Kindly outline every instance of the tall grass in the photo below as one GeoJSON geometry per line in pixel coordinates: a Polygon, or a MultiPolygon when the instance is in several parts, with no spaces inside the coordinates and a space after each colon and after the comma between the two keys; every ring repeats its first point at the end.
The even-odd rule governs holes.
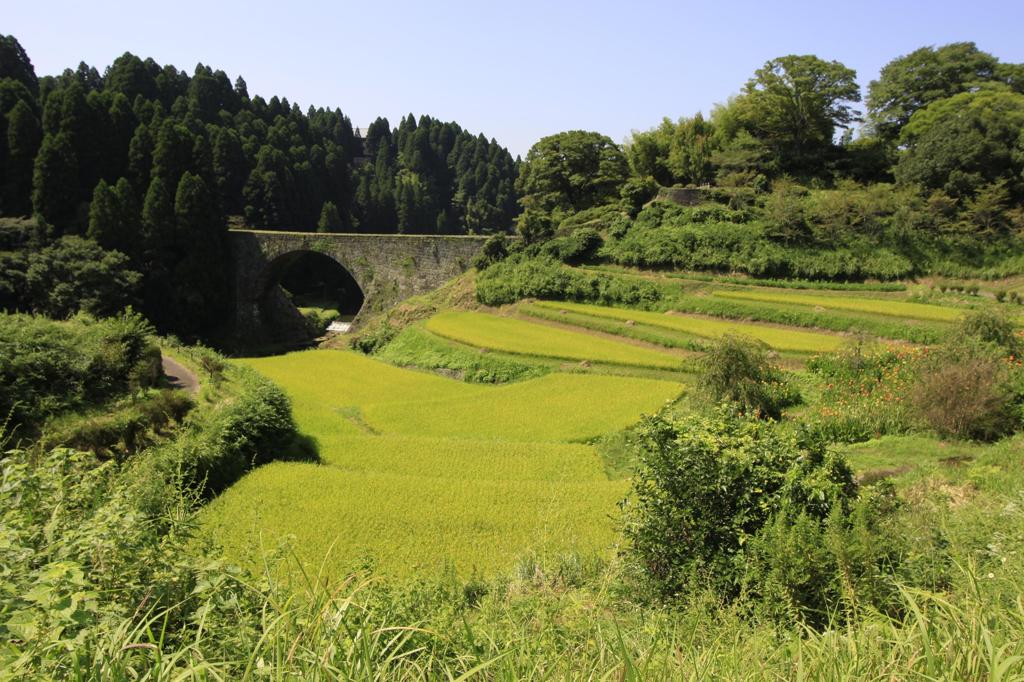
{"type": "MultiPolygon", "coordinates": [[[[894,619],[868,613],[849,626],[821,631],[791,631],[743,620],[735,610],[705,604],[674,612],[634,607],[605,610],[609,596],[587,596],[575,589],[514,580],[500,595],[485,594],[480,602],[418,617],[401,604],[401,595],[367,579],[351,579],[331,585],[312,572],[298,585],[265,587],[239,582],[234,587],[251,606],[243,613],[252,619],[232,631],[199,619],[185,642],[170,645],[161,637],[166,612],[124,621],[66,657],[62,678],[76,680],[396,680],[539,680],[562,679],[650,680],[762,679],[775,680],[1020,680],[1024,674],[1024,601],[1019,580],[1002,588],[1018,597],[1000,605],[984,587],[975,567],[964,566],[962,591],[955,597],[901,586],[902,616],[894,619]]],[[[460,601],[465,593],[451,585],[436,587],[427,602],[460,601]]],[[[26,669],[16,664],[7,671],[14,676],[26,669]]],[[[405,596],[423,599],[423,589],[405,596]]]]}

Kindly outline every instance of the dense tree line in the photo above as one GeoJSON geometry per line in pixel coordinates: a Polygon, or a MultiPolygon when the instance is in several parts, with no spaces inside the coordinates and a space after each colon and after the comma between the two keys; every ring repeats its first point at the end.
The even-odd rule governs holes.
{"type": "Polygon", "coordinates": [[[1024,65],[1002,63],[970,42],[924,48],[890,61],[867,89],[866,114],[856,109],[862,98],[853,69],[812,55],[789,55],[771,60],[753,74],[739,94],[710,112],[674,121],[667,118],[655,129],[635,133],[622,148],[599,134],[573,130],[544,138],[531,149],[522,165],[518,186],[524,208],[517,225],[528,242],[568,238],[575,227],[598,228],[609,244],[597,255],[634,265],[738,270],[762,276],[832,278],[897,278],[937,269],[978,268],[994,273],[1024,268],[1024,258],[1011,265],[999,262],[1022,252],[1024,233],[1024,65]],[[643,209],[661,186],[703,187],[705,200],[726,204],[730,211],[643,209]],[[575,214],[589,216],[587,221],[566,218],[575,214]],[[601,204],[621,211],[596,211],[601,204]]]}
{"type": "Polygon", "coordinates": [[[957,43],[937,48],[925,47],[890,61],[868,88],[866,116],[853,107],[861,101],[856,72],[840,63],[808,55],[790,55],[769,61],[744,85],[741,94],[714,108],[707,120],[700,114],[674,122],[666,118],[656,129],[635,133],[626,149],[633,172],[667,186],[708,184],[764,188],[777,177],[788,176],[807,183],[846,178],[864,182],[898,181],[902,184],[918,183],[926,190],[941,190],[955,198],[972,197],[984,184],[1005,181],[1013,197],[1024,198],[1024,148],[1020,115],[1024,102],[1024,64],[1003,64],[971,43],[957,43]],[[856,139],[852,128],[863,123],[856,139]]]}
{"type": "MultiPolygon", "coordinates": [[[[471,134],[455,124],[409,115],[394,130],[385,118],[358,132],[339,109],[310,108],[304,112],[284,98],[251,96],[241,76],[232,83],[225,73],[199,63],[192,74],[126,52],[102,73],[84,63],[57,76],[37,77],[30,59],[14,37],[0,35],[0,216],[34,216],[40,224],[39,234],[21,241],[41,248],[75,235],[127,256],[131,268],[143,274],[140,295],[144,311],[161,328],[188,334],[207,329],[223,317],[225,303],[225,232],[228,221],[266,229],[426,233],[482,232],[508,230],[518,210],[516,190],[517,161],[493,140],[471,134]]],[[[1,289],[16,290],[8,281],[1,289]]]]}

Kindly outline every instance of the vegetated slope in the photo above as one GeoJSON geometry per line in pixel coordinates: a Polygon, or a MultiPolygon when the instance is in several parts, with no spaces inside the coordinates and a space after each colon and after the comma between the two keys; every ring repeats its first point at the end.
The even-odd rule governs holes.
{"type": "Polygon", "coordinates": [[[244,560],[292,535],[296,553],[310,567],[325,563],[328,574],[338,576],[368,560],[388,575],[406,576],[452,566],[461,571],[507,569],[522,555],[606,551],[615,539],[610,517],[625,491],[625,482],[607,480],[594,447],[567,442],[622,429],[681,393],[679,383],[623,377],[553,374],[529,381],[496,387],[467,384],[425,373],[396,368],[351,352],[320,350],[242,361],[281,385],[291,397],[299,430],[317,439],[323,464],[271,465],[252,473],[212,503],[205,513],[207,524],[232,557],[244,560]]]}
{"type": "Polygon", "coordinates": [[[669,369],[680,368],[683,359],[658,351],[634,346],[574,331],[557,329],[534,323],[482,313],[462,312],[444,312],[428,320],[425,328],[438,335],[481,348],[499,350],[513,353],[573,360],[603,362],[615,364],[669,369]]]}
{"type": "Polygon", "coordinates": [[[725,321],[685,315],[672,315],[637,310],[564,302],[549,302],[541,301],[534,304],[540,307],[556,310],[565,310],[592,316],[623,321],[632,321],[707,338],[718,338],[727,334],[748,336],[764,342],[775,349],[802,352],[822,352],[836,350],[843,345],[843,339],[837,336],[794,329],[725,321]]]}

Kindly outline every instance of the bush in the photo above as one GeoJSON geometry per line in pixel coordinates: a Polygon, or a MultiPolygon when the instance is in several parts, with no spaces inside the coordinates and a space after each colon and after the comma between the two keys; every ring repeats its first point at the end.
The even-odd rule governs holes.
{"type": "Polygon", "coordinates": [[[319,337],[325,334],[331,323],[338,319],[339,315],[338,310],[315,308],[301,309],[301,313],[306,323],[309,333],[314,337],[319,337]]]}
{"type": "Polygon", "coordinates": [[[1019,426],[1018,397],[1014,388],[1020,381],[1014,382],[1011,374],[1014,370],[990,344],[957,342],[949,344],[932,358],[914,386],[911,395],[912,403],[926,424],[943,437],[978,440],[995,440],[1014,431],[1019,426]]]}
{"type": "Polygon", "coordinates": [[[1012,320],[1001,310],[988,308],[978,310],[970,313],[961,320],[952,331],[950,343],[957,344],[970,343],[971,339],[994,345],[1004,354],[1008,356],[1019,357],[1024,353],[1024,341],[1018,333],[1012,320]]]}
{"type": "Polygon", "coordinates": [[[568,268],[553,258],[543,256],[534,258],[510,258],[487,269],[477,277],[477,298],[482,304],[494,306],[508,304],[526,298],[635,305],[649,305],[660,298],[660,292],[654,283],[600,273],[582,272],[568,268]]]}
{"type": "Polygon", "coordinates": [[[829,281],[862,280],[866,278],[890,280],[908,277],[916,271],[915,264],[906,256],[861,238],[829,241],[819,244],[806,238],[804,222],[791,216],[760,218],[748,209],[735,210],[718,204],[707,204],[691,207],[666,206],[664,202],[655,202],[642,210],[627,231],[615,234],[615,239],[606,244],[601,253],[614,262],[625,265],[745,273],[755,277],[790,278],[829,281]]]}
{"type": "Polygon", "coordinates": [[[397,336],[399,329],[393,325],[386,319],[370,323],[359,332],[351,337],[350,341],[351,347],[366,354],[373,354],[388,344],[397,336]]]}
{"type": "Polygon", "coordinates": [[[770,362],[768,346],[760,342],[743,337],[727,335],[710,347],[699,363],[699,384],[710,399],[715,402],[728,402],[738,407],[740,412],[764,418],[779,419],[783,408],[799,403],[801,399],[799,393],[787,380],[781,369],[770,362]]]}
{"type": "Polygon", "coordinates": [[[13,424],[23,424],[32,428],[51,416],[70,409],[96,405],[126,392],[151,385],[159,375],[160,351],[151,338],[152,329],[143,317],[129,311],[121,316],[98,321],[83,316],[64,323],[26,315],[0,315],[0,415],[13,417],[13,424]]]}
{"type": "Polygon", "coordinates": [[[626,181],[620,189],[620,195],[623,207],[627,210],[631,217],[635,217],[646,203],[652,200],[658,192],[658,185],[654,180],[648,177],[644,178],[633,177],[626,181]]]}
{"type": "Polygon", "coordinates": [[[485,242],[480,252],[473,260],[472,265],[479,270],[484,270],[491,265],[505,259],[508,255],[509,250],[508,239],[504,233],[497,233],[489,237],[485,242]]]}
{"type": "Polygon", "coordinates": [[[806,622],[819,623],[837,608],[852,587],[847,580],[851,566],[855,575],[874,576],[889,557],[881,545],[893,546],[886,537],[857,541],[864,551],[860,557],[844,543],[824,542],[825,537],[855,538],[854,528],[872,529],[875,518],[893,506],[874,503],[869,497],[858,503],[859,492],[846,461],[813,443],[803,443],[777,426],[720,411],[710,416],[690,416],[679,421],[660,416],[647,418],[636,428],[639,465],[625,509],[626,556],[639,571],[642,582],[654,597],[667,601],[710,587],[719,599],[734,600],[745,592],[771,614],[789,613],[806,622]]]}
{"type": "Polygon", "coordinates": [[[29,306],[33,311],[57,318],[63,318],[80,311],[99,316],[110,315],[134,302],[142,279],[141,274],[129,269],[130,263],[128,257],[117,251],[106,251],[93,241],[74,236],[66,236],[29,257],[25,280],[29,306]]]}
{"type": "Polygon", "coordinates": [[[120,401],[112,407],[105,407],[102,412],[84,416],[73,414],[47,423],[45,433],[40,441],[44,448],[62,446],[90,452],[105,458],[115,458],[122,460],[155,443],[161,433],[171,424],[180,424],[194,405],[192,398],[182,391],[166,389],[152,392],[140,398],[136,396],[120,401]]]}
{"type": "Polygon", "coordinates": [[[238,480],[251,469],[273,460],[296,460],[315,459],[316,455],[298,437],[288,397],[280,388],[254,371],[243,367],[232,369],[238,394],[207,416],[191,436],[179,440],[181,461],[189,475],[193,486],[208,496],[218,493],[238,480]]]}
{"type": "Polygon", "coordinates": [[[544,253],[565,263],[578,264],[592,259],[604,243],[600,235],[594,228],[584,227],[576,230],[567,236],[554,238],[546,242],[543,246],[544,253]]]}
{"type": "Polygon", "coordinates": [[[894,616],[899,607],[899,593],[892,577],[899,571],[902,540],[895,530],[891,513],[898,504],[891,483],[884,483],[863,490],[858,498],[849,502],[848,511],[839,505],[834,505],[825,521],[784,501],[783,508],[751,541],[745,556],[747,562],[743,586],[756,611],[778,622],[801,623],[816,628],[824,628],[837,622],[850,621],[860,606],[867,605],[894,616]]]}

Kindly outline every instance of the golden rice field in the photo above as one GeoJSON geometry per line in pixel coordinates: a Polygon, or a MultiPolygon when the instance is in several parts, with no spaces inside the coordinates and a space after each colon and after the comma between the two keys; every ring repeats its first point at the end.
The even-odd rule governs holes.
{"type": "Polygon", "coordinates": [[[669,314],[575,303],[539,301],[532,305],[553,310],[563,310],[608,319],[636,322],[706,338],[719,338],[726,335],[742,335],[760,340],[776,350],[800,352],[828,352],[837,350],[844,344],[841,336],[761,324],[751,324],[684,314],[669,314]]]}
{"type": "MultiPolygon", "coordinates": [[[[475,570],[485,573],[510,569],[518,559],[532,554],[550,556],[572,551],[605,552],[615,540],[610,517],[627,489],[626,481],[588,481],[483,479],[345,471],[331,466],[299,463],[273,463],[252,472],[210,505],[205,514],[214,536],[231,558],[245,562],[260,548],[273,549],[285,538],[310,571],[324,565],[326,574],[335,578],[370,563],[383,575],[403,577],[423,573],[436,574],[450,565],[465,576],[475,570]]],[[[443,468],[443,449],[432,455],[443,468]]],[[[383,438],[381,448],[391,448],[389,439],[383,438]]]]}
{"type": "Polygon", "coordinates": [[[887,299],[847,296],[840,296],[798,293],[787,291],[780,291],[716,290],[713,295],[725,298],[772,303],[790,304],[817,307],[828,309],[850,311],[927,321],[952,322],[961,318],[965,314],[963,310],[935,305],[887,299]]]}
{"type": "Polygon", "coordinates": [[[676,369],[682,366],[682,357],[676,355],[605,338],[586,333],[556,328],[543,324],[483,313],[467,312],[443,312],[427,321],[426,328],[439,336],[480,348],[530,356],[549,357],[567,360],[599,362],[621,365],[665,369],[676,369]]]}
{"type": "Polygon", "coordinates": [[[501,386],[473,385],[422,372],[396,368],[352,352],[319,350],[242,361],[275,381],[291,396],[299,430],[317,439],[322,463],[275,463],[253,471],[207,507],[203,521],[232,558],[242,561],[289,538],[296,553],[310,568],[324,564],[333,576],[369,561],[383,574],[402,576],[454,566],[459,572],[503,570],[525,555],[605,551],[615,542],[612,516],[627,487],[625,481],[607,479],[595,447],[574,442],[621,429],[681,394],[682,386],[674,382],[587,374],[551,374],[528,381],[501,386]]]}

